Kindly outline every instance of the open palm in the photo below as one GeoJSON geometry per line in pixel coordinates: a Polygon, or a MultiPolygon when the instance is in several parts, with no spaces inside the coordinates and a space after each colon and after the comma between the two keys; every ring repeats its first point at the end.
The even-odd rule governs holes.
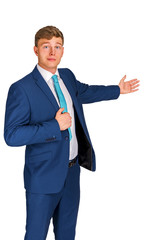
{"type": "Polygon", "coordinates": [[[131,93],[140,90],[138,89],[139,85],[138,83],[140,82],[140,81],[136,79],[131,79],[133,80],[127,81],[125,83],[126,76],[126,74],[120,81],[119,85],[120,89],[120,93],[123,94],[131,93]]]}

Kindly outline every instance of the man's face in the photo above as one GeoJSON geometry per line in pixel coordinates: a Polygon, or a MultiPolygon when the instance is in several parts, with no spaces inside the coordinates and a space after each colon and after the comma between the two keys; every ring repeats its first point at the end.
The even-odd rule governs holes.
{"type": "Polygon", "coordinates": [[[48,71],[52,72],[54,74],[56,71],[57,67],[60,62],[63,55],[64,49],[63,45],[62,44],[62,39],[59,37],[54,37],[50,40],[46,39],[40,39],[38,42],[38,46],[36,47],[35,45],[34,50],[35,53],[38,57],[38,63],[40,66],[48,71]]]}

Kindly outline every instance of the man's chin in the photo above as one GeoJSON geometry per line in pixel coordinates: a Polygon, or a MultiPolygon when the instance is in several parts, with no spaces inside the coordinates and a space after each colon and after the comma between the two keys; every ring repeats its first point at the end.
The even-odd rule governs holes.
{"type": "Polygon", "coordinates": [[[52,62],[49,62],[47,65],[48,68],[57,68],[57,65],[59,65],[52,62]]]}

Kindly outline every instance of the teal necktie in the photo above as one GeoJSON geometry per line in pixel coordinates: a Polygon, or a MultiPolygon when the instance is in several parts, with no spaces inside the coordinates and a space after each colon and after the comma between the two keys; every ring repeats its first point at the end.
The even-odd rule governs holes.
{"type": "MultiPolygon", "coordinates": [[[[60,106],[62,108],[64,108],[63,114],[65,112],[68,112],[67,108],[67,104],[64,96],[59,84],[58,80],[57,75],[53,75],[52,78],[53,80],[56,93],[59,100],[60,106]]],[[[68,128],[70,141],[72,139],[72,135],[71,130],[72,129],[68,128]]]]}

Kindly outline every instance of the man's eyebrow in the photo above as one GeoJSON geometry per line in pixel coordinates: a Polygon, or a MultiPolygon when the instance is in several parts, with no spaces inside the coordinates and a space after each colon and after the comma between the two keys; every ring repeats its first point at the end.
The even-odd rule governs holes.
{"type": "Polygon", "coordinates": [[[62,44],[58,42],[55,43],[58,44],[62,46],[62,44]]]}
{"type": "Polygon", "coordinates": [[[51,44],[48,42],[45,42],[41,43],[41,45],[47,44],[51,44]]]}
{"type": "MultiPolygon", "coordinates": [[[[45,42],[41,43],[41,45],[48,44],[50,44],[50,42],[45,42]]],[[[58,42],[55,43],[58,44],[62,46],[62,44],[58,42]]]]}

